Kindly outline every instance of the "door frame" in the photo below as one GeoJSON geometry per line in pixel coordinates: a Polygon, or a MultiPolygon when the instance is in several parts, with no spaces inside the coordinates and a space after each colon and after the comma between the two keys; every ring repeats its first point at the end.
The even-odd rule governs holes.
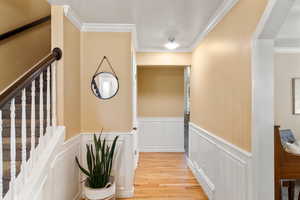
{"type": "Polygon", "coordinates": [[[251,190],[253,195],[252,199],[260,200],[265,199],[274,199],[274,124],[274,59],[274,53],[275,49],[274,42],[277,34],[281,27],[283,22],[290,11],[295,0],[284,1],[280,0],[269,0],[268,4],[252,38],[252,56],[251,60],[252,84],[252,159],[252,186],[251,190]]]}

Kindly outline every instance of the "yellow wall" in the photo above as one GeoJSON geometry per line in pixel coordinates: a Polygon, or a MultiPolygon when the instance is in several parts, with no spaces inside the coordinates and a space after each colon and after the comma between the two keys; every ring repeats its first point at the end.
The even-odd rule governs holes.
{"type": "Polygon", "coordinates": [[[137,53],[137,65],[142,66],[153,66],[151,65],[162,66],[166,65],[169,66],[184,66],[191,65],[192,59],[192,54],[190,53],[165,53],[161,52],[159,53],[137,53]]]}
{"type": "Polygon", "coordinates": [[[80,132],[80,126],[81,122],[80,113],[81,112],[80,108],[81,104],[80,103],[81,99],[80,88],[80,32],[68,19],[64,17],[64,77],[64,107],[65,111],[64,120],[67,132],[67,138],[74,136],[80,132]]]}
{"type": "MultiPolygon", "coordinates": [[[[107,131],[114,131],[127,132],[132,129],[132,93],[131,60],[131,33],[113,33],[91,32],[82,32],[81,35],[81,129],[83,132],[98,131],[103,128],[107,131]],[[118,93],[114,98],[107,100],[100,100],[93,95],[90,86],[91,78],[94,74],[99,63],[103,56],[107,56],[112,64],[119,79],[120,88],[118,93]]],[[[109,70],[108,66],[105,64],[103,69],[109,70]]]]}
{"type": "MultiPolygon", "coordinates": [[[[51,48],[51,37],[50,22],[48,22],[21,33],[15,36],[0,42],[0,64],[1,68],[0,79],[0,92],[8,86],[31,67],[50,52],[51,48]]],[[[24,1],[14,0],[5,1],[0,1],[0,11],[1,15],[0,20],[0,34],[9,31],[38,19],[46,16],[50,14],[50,7],[46,0],[28,0],[24,1]]]]}
{"type": "Polygon", "coordinates": [[[145,66],[147,67],[138,67],[138,117],[182,117],[184,110],[184,67],[158,67],[160,66],[151,67],[145,66]]]}
{"type": "Polygon", "coordinates": [[[251,37],[266,6],[267,0],[240,0],[238,3],[229,13],[208,35],[201,43],[193,53],[192,60],[191,83],[191,121],[197,125],[203,128],[233,144],[238,146],[247,151],[251,151],[251,45],[251,37]]]}
{"type": "Polygon", "coordinates": [[[58,62],[57,69],[57,106],[58,124],[66,126],[66,138],[68,139],[80,133],[80,126],[81,122],[80,113],[80,103],[81,99],[80,96],[80,32],[64,15],[63,11],[63,7],[59,6],[52,6],[52,46],[61,48],[63,52],[63,58],[58,62]]]}

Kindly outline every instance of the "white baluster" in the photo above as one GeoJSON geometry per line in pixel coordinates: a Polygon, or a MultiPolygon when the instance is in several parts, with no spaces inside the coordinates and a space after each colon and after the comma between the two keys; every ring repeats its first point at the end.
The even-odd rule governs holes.
{"type": "Polygon", "coordinates": [[[40,96],[39,113],[40,129],[40,138],[39,142],[43,147],[43,123],[44,119],[43,104],[43,73],[41,73],[40,76],[40,85],[39,83],[40,89],[40,96]]]}
{"type": "Polygon", "coordinates": [[[11,133],[10,142],[10,151],[11,155],[10,166],[11,179],[10,184],[10,188],[12,192],[11,195],[13,200],[15,199],[15,185],[14,185],[16,177],[16,138],[15,119],[15,99],[12,99],[11,102],[10,108],[11,126],[11,130],[10,135],[11,133]]]}
{"type": "Polygon", "coordinates": [[[48,67],[47,70],[47,128],[51,127],[50,126],[50,67],[48,67]]]}
{"type": "Polygon", "coordinates": [[[22,118],[21,133],[22,135],[21,134],[22,146],[22,165],[23,167],[26,162],[26,140],[27,136],[26,125],[26,89],[23,89],[22,94],[22,99],[21,97],[22,103],[22,118]]]}
{"type": "Polygon", "coordinates": [[[56,93],[57,95],[56,90],[56,67],[57,63],[56,61],[53,65],[52,63],[52,125],[54,128],[57,124],[56,107],[56,93]]]}
{"type": "Polygon", "coordinates": [[[3,130],[2,126],[3,128],[2,112],[0,109],[0,199],[4,198],[3,197],[3,149],[2,140],[3,136],[2,132],[3,130]]]}
{"type": "Polygon", "coordinates": [[[36,112],[35,109],[35,81],[32,82],[31,93],[31,151],[30,156],[32,161],[34,160],[33,153],[34,155],[35,145],[35,135],[36,125],[35,121],[36,123],[35,112],[36,112]]]}

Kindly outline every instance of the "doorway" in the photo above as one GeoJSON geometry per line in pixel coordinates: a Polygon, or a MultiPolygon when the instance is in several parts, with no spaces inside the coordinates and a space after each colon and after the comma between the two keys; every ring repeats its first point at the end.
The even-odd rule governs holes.
{"type": "Polygon", "coordinates": [[[284,38],[278,38],[280,32],[287,17],[291,12],[292,8],[297,0],[288,1],[274,0],[270,0],[261,20],[254,35],[252,42],[252,82],[253,86],[252,97],[252,146],[253,168],[253,188],[254,194],[253,199],[279,199],[278,190],[274,190],[274,127],[275,123],[274,116],[275,111],[274,108],[274,53],[276,49],[282,45],[285,50],[290,49],[291,39],[287,34],[284,38]]]}
{"type": "Polygon", "coordinates": [[[188,66],[184,68],[184,145],[185,155],[188,156],[189,154],[189,131],[190,113],[190,69],[191,71],[190,66],[188,66]]]}
{"type": "Polygon", "coordinates": [[[139,128],[139,148],[140,152],[187,152],[188,148],[188,134],[189,112],[189,96],[185,94],[189,94],[189,69],[185,66],[138,66],[137,80],[137,104],[139,128]]]}

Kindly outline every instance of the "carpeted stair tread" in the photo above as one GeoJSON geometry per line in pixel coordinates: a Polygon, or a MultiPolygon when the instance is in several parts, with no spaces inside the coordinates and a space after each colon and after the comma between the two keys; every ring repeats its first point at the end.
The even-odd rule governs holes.
{"type": "MultiPolygon", "coordinates": [[[[11,124],[11,120],[9,119],[3,119],[3,128],[9,128],[11,124]]],[[[15,119],[15,127],[17,128],[21,128],[22,124],[22,120],[20,119],[15,119]]],[[[31,125],[31,121],[33,120],[29,119],[24,120],[26,121],[26,126],[30,127],[31,125]]],[[[39,121],[41,120],[37,119],[35,121],[36,125],[39,125],[39,121]]]]}
{"type": "MultiPolygon", "coordinates": [[[[10,127],[7,127],[3,128],[2,138],[3,137],[5,138],[10,137],[10,127]]],[[[27,137],[31,137],[31,126],[28,127],[27,125],[26,129],[26,133],[27,137]]],[[[16,137],[21,137],[22,131],[20,128],[17,128],[16,131],[16,137]]],[[[39,135],[39,127],[37,127],[35,129],[35,136],[38,137],[39,135]]],[[[39,126],[39,124],[37,125],[39,126]]]]}

